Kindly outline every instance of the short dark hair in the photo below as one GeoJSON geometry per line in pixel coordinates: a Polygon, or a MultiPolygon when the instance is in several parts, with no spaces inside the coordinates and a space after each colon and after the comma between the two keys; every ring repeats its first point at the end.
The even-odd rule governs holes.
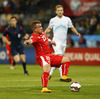
{"type": "Polygon", "coordinates": [[[13,16],[9,19],[12,20],[10,19],[15,19],[17,22],[17,18],[14,16],[13,16]]]}
{"type": "Polygon", "coordinates": [[[33,20],[30,25],[33,30],[36,26],[36,24],[40,24],[41,22],[38,20],[33,20]]]}

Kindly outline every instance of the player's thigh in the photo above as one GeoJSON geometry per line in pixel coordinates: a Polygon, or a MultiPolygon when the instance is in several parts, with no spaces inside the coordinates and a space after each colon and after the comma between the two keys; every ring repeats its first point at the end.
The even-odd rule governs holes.
{"type": "Polygon", "coordinates": [[[13,56],[13,57],[16,63],[18,63],[20,60],[19,55],[17,55],[13,56]]]}
{"type": "Polygon", "coordinates": [[[25,54],[20,54],[21,61],[24,62],[25,62],[25,54]]]}
{"type": "Polygon", "coordinates": [[[67,57],[65,57],[63,56],[61,63],[62,64],[66,62],[70,62],[70,59],[67,57]]]}
{"type": "Polygon", "coordinates": [[[53,46],[54,51],[55,55],[61,54],[62,55],[63,54],[61,46],[59,43],[56,43],[56,46],[53,46]]]}
{"type": "Polygon", "coordinates": [[[51,58],[50,62],[51,60],[51,66],[54,67],[60,67],[62,59],[63,59],[63,56],[53,55],[51,55],[50,60],[51,58]]]}
{"type": "Polygon", "coordinates": [[[50,56],[48,55],[44,55],[37,58],[38,65],[39,64],[43,69],[44,67],[45,66],[49,64],[50,66],[50,56]]]}

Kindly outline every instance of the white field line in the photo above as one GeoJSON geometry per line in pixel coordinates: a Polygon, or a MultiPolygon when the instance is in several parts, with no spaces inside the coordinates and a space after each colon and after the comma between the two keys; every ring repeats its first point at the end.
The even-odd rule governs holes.
{"type": "Polygon", "coordinates": [[[33,81],[31,82],[40,81],[42,80],[0,80],[0,82],[30,82],[33,81]]]}
{"type": "MultiPolygon", "coordinates": [[[[2,79],[4,80],[0,80],[0,82],[30,82],[41,81],[41,79],[37,79],[33,80],[34,79],[30,80],[32,79],[24,80],[8,80],[4,79],[6,80],[2,79]]],[[[82,80],[84,79],[80,79],[80,81],[85,81],[87,79],[82,80]]],[[[54,81],[55,81],[55,79],[51,80],[54,81]]],[[[77,81],[77,80],[76,79],[76,81],[77,81]]]]}
{"type": "MultiPolygon", "coordinates": [[[[29,86],[27,85],[25,86],[0,86],[0,88],[12,88],[17,87],[15,88],[20,87],[22,88],[27,87],[41,87],[41,85],[33,85],[29,86]]],[[[82,86],[99,86],[100,84],[82,84],[82,86]]],[[[70,86],[68,85],[48,85],[48,87],[56,87],[59,86],[57,87],[62,86],[70,86]]]]}

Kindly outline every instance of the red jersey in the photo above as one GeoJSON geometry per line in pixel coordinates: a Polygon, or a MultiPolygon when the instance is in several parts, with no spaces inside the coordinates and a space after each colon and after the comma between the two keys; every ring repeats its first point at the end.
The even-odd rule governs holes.
{"type": "Polygon", "coordinates": [[[37,35],[37,34],[32,33],[31,37],[29,38],[34,42],[32,44],[34,47],[36,51],[37,56],[41,56],[46,54],[50,54],[50,52],[51,54],[50,49],[47,37],[45,33],[43,31],[42,34],[37,35]]]}

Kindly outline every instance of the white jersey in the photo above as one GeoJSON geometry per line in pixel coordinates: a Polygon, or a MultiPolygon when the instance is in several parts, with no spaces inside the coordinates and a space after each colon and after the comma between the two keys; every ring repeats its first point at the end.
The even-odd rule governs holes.
{"type": "Polygon", "coordinates": [[[67,33],[68,29],[68,28],[72,28],[73,26],[71,19],[69,17],[63,16],[62,18],[58,18],[57,16],[53,18],[52,17],[49,23],[48,29],[49,28],[53,29],[53,41],[57,42],[65,46],[66,46],[67,33]]]}

